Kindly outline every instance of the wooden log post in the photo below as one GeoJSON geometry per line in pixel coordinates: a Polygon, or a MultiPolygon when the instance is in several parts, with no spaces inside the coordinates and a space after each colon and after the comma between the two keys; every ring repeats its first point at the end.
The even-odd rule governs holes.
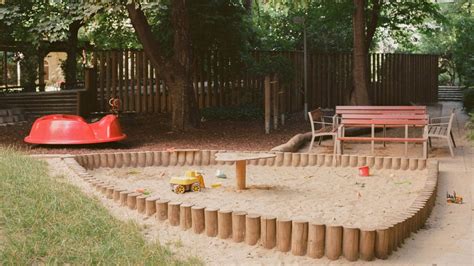
{"type": "Polygon", "coordinates": [[[349,159],[350,159],[349,155],[345,154],[341,156],[341,166],[344,167],[348,167],[349,165],[349,159]]]}
{"type": "Polygon", "coordinates": [[[426,159],[418,159],[418,170],[422,170],[426,168],[426,159]]]}
{"type": "Polygon", "coordinates": [[[385,158],[381,157],[375,157],[375,169],[377,169],[378,170],[383,168],[383,159],[385,158]]]}
{"type": "Polygon", "coordinates": [[[392,169],[395,170],[399,170],[401,166],[401,158],[399,157],[394,157],[392,160],[392,169]]]}
{"type": "Polygon", "coordinates": [[[308,230],[308,242],[307,255],[312,258],[321,258],[324,256],[325,250],[325,225],[320,223],[309,223],[308,230]]]}
{"type": "Polygon", "coordinates": [[[137,196],[136,201],[137,199],[137,209],[138,213],[143,214],[145,213],[146,207],[146,198],[149,196],[143,195],[139,195],[141,196],[137,196]]]}
{"type": "Polygon", "coordinates": [[[157,151],[155,151],[154,154],[154,160],[153,165],[156,166],[161,166],[162,162],[161,161],[161,152],[157,151]]]}
{"type": "Polygon", "coordinates": [[[148,197],[146,200],[145,204],[146,206],[146,214],[147,216],[151,216],[155,214],[156,212],[156,201],[160,198],[156,197],[148,197]]]}
{"type": "Polygon", "coordinates": [[[245,235],[245,243],[249,245],[255,245],[258,241],[260,239],[261,231],[260,233],[261,228],[260,221],[260,215],[256,214],[248,214],[246,217],[246,222],[245,226],[246,230],[245,235]]]}
{"type": "Polygon", "coordinates": [[[368,157],[364,156],[359,156],[358,159],[358,165],[359,167],[364,166],[366,166],[367,162],[366,158],[368,157]]]}
{"type": "Polygon", "coordinates": [[[115,166],[115,154],[113,153],[108,153],[107,155],[106,153],[107,167],[110,168],[114,168],[115,166]]]}
{"type": "Polygon", "coordinates": [[[308,157],[308,165],[311,166],[315,166],[317,163],[317,154],[309,154],[308,157]]]}
{"type": "Polygon", "coordinates": [[[325,155],[323,154],[317,154],[317,165],[320,166],[324,166],[325,162],[325,155]]]}
{"type": "Polygon", "coordinates": [[[242,190],[244,190],[246,187],[246,161],[244,160],[240,161],[236,161],[236,173],[237,185],[237,189],[242,190]]]}
{"type": "Polygon", "coordinates": [[[138,165],[138,152],[130,152],[130,166],[133,167],[137,167],[138,165]]]}
{"type": "Polygon", "coordinates": [[[373,156],[367,156],[366,159],[367,163],[366,161],[367,166],[372,167],[374,166],[375,162],[375,157],[373,156]]]}
{"type": "Polygon", "coordinates": [[[140,196],[140,193],[131,193],[127,195],[127,205],[129,209],[134,210],[137,208],[137,197],[140,196]]]}
{"type": "Polygon", "coordinates": [[[178,152],[174,151],[172,152],[170,152],[169,157],[169,166],[176,166],[178,163],[178,152]]]}
{"type": "Polygon", "coordinates": [[[297,256],[301,256],[305,255],[307,251],[308,237],[308,221],[296,220],[292,222],[291,244],[291,250],[292,254],[297,256]]]}
{"type": "Polygon", "coordinates": [[[376,230],[375,245],[375,257],[379,259],[386,259],[388,258],[389,250],[389,240],[390,242],[389,235],[389,228],[380,228],[376,230]]]}
{"type": "Polygon", "coordinates": [[[134,192],[128,191],[124,191],[120,192],[120,205],[123,206],[127,206],[127,202],[128,194],[132,193],[134,192]]]}
{"type": "Polygon", "coordinates": [[[154,162],[154,152],[148,151],[150,152],[145,152],[145,166],[150,167],[148,166],[153,166],[154,162]]]}
{"type": "Polygon", "coordinates": [[[359,230],[358,228],[348,227],[344,227],[343,230],[343,256],[349,261],[356,261],[359,257],[359,230]]]}
{"type": "Polygon", "coordinates": [[[204,150],[201,152],[202,156],[202,165],[206,166],[210,164],[210,151],[208,150],[204,150]]]}
{"type": "Polygon", "coordinates": [[[114,195],[114,191],[115,187],[114,186],[110,186],[106,188],[106,197],[109,199],[113,199],[114,195]]]}
{"type": "Polygon", "coordinates": [[[193,163],[195,165],[196,165],[200,166],[202,163],[202,151],[197,151],[192,154],[194,154],[193,163]]]}
{"type": "Polygon", "coordinates": [[[400,168],[402,170],[407,170],[409,165],[409,158],[403,157],[402,159],[401,157],[401,161],[400,168]]]}
{"type": "Polygon", "coordinates": [[[336,163],[334,161],[334,156],[331,154],[326,154],[325,157],[326,157],[325,160],[325,166],[330,167],[334,164],[332,163],[336,163]]]}
{"type": "Polygon", "coordinates": [[[392,157],[384,157],[383,164],[383,168],[386,169],[391,169],[392,167],[393,160],[392,157]]]}
{"type": "Polygon", "coordinates": [[[130,167],[131,165],[131,156],[129,152],[124,152],[123,154],[122,152],[123,160],[123,166],[126,167],[130,167]]]}
{"type": "Polygon", "coordinates": [[[157,220],[162,221],[168,219],[168,206],[169,200],[165,199],[160,199],[156,201],[156,216],[157,220]]]}
{"type": "Polygon", "coordinates": [[[262,246],[266,249],[271,249],[275,247],[276,245],[276,217],[272,216],[262,216],[261,219],[261,238],[262,246]]]}
{"type": "Polygon", "coordinates": [[[114,154],[115,158],[115,167],[117,168],[119,168],[123,167],[124,162],[123,161],[123,153],[116,153],[114,154]]]}
{"type": "Polygon", "coordinates": [[[180,227],[182,230],[186,230],[191,228],[192,226],[192,215],[191,210],[192,204],[181,204],[180,207],[180,213],[179,217],[180,221],[180,227]]]}
{"type": "Polygon", "coordinates": [[[170,165],[170,152],[166,151],[163,151],[161,154],[161,165],[166,167],[170,165]]]}
{"type": "Polygon", "coordinates": [[[194,233],[196,234],[200,234],[204,231],[205,227],[205,222],[204,207],[198,206],[194,206],[191,208],[192,222],[192,228],[194,233]]]}
{"type": "Polygon", "coordinates": [[[221,239],[225,239],[229,238],[232,234],[232,211],[228,210],[219,210],[218,213],[218,237],[221,239]]]}
{"type": "Polygon", "coordinates": [[[410,158],[409,161],[409,169],[412,170],[412,171],[417,169],[418,167],[418,159],[414,158],[410,158]]]}
{"type": "Polygon", "coordinates": [[[179,226],[180,222],[180,208],[181,202],[169,202],[168,205],[168,219],[171,226],[179,226]]]}
{"type": "Polygon", "coordinates": [[[282,252],[286,252],[290,251],[291,247],[291,241],[292,221],[289,219],[282,218],[278,218],[276,222],[276,231],[277,235],[276,239],[277,243],[277,249],[282,252]]]}
{"type": "Polygon", "coordinates": [[[331,260],[336,260],[341,256],[342,252],[342,243],[343,231],[342,226],[338,225],[327,225],[326,228],[325,249],[327,258],[331,260]]]}
{"type": "Polygon", "coordinates": [[[186,152],[184,151],[175,152],[177,153],[177,165],[182,166],[185,164],[186,160],[186,152]]]}
{"type": "Polygon", "coordinates": [[[103,153],[102,153],[100,154],[99,155],[99,159],[100,157],[99,162],[100,160],[99,166],[103,168],[107,167],[107,154],[103,153]]]}
{"type": "Polygon", "coordinates": [[[206,208],[205,211],[205,220],[205,227],[206,235],[209,237],[213,237],[217,236],[218,230],[218,209],[212,208],[206,208]]]}
{"type": "Polygon", "coordinates": [[[369,229],[361,228],[360,231],[359,250],[360,248],[360,258],[365,261],[370,261],[374,259],[375,255],[375,245],[376,231],[372,229],[369,229]]]}
{"type": "Polygon", "coordinates": [[[232,238],[234,242],[238,243],[244,241],[245,238],[246,212],[241,211],[237,211],[232,213],[232,238]]]}
{"type": "Polygon", "coordinates": [[[300,159],[301,157],[299,153],[292,153],[291,165],[294,167],[298,167],[300,163],[300,159]]]}
{"type": "Polygon", "coordinates": [[[349,161],[349,165],[352,167],[356,167],[358,164],[358,156],[356,155],[351,155],[349,161]]]}
{"type": "Polygon", "coordinates": [[[114,195],[113,197],[114,201],[119,202],[120,202],[120,193],[124,191],[125,191],[125,189],[117,188],[117,186],[114,190],[114,195]]]}

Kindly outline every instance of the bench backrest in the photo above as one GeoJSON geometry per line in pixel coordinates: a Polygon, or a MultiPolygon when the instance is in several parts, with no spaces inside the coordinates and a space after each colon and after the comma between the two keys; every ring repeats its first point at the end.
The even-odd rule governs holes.
{"type": "Polygon", "coordinates": [[[423,115],[427,114],[426,106],[336,106],[336,115],[351,114],[357,114],[378,115],[382,115],[386,114],[387,115],[408,114],[423,115]]]}
{"type": "Polygon", "coordinates": [[[379,125],[406,125],[423,126],[429,123],[429,118],[427,114],[426,106],[336,106],[336,114],[340,116],[341,120],[341,124],[352,125],[366,125],[370,124],[379,125]]]}

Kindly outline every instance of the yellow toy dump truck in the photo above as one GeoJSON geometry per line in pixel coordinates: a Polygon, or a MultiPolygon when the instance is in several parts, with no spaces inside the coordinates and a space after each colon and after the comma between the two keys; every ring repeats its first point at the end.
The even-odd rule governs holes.
{"type": "Polygon", "coordinates": [[[170,184],[171,190],[178,194],[182,194],[187,191],[199,192],[204,185],[204,181],[202,176],[199,172],[195,171],[186,171],[186,175],[184,176],[176,177],[172,177],[170,180],[170,184]]]}

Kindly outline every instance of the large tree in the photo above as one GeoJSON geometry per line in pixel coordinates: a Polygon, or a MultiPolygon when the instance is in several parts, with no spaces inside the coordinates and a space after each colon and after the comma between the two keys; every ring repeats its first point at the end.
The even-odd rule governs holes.
{"type": "Polygon", "coordinates": [[[126,6],[133,26],[145,52],[154,66],[159,70],[166,85],[169,88],[172,106],[172,120],[171,124],[173,130],[185,130],[189,128],[198,126],[200,120],[199,111],[193,88],[191,67],[192,63],[192,52],[190,39],[189,22],[189,15],[186,0],[172,0],[170,5],[171,9],[171,24],[173,32],[173,54],[169,57],[161,42],[157,40],[153,34],[152,29],[139,3],[130,3],[126,6]]]}
{"type": "Polygon", "coordinates": [[[368,91],[369,83],[369,73],[368,54],[371,47],[378,28],[386,28],[392,35],[404,38],[411,32],[406,29],[412,27],[417,27],[421,28],[425,27],[424,23],[428,17],[432,17],[439,18],[439,8],[434,4],[428,1],[407,1],[363,0],[353,0],[354,9],[353,18],[353,88],[350,99],[351,104],[360,105],[366,105],[370,104],[370,100],[368,91]]]}

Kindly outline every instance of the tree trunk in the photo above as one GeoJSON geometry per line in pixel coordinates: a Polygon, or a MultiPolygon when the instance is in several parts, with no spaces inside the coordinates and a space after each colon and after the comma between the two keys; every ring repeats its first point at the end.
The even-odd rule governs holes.
{"type": "Polygon", "coordinates": [[[171,21],[174,32],[174,54],[170,57],[165,57],[159,42],[155,39],[151,31],[151,28],[140,6],[134,3],[127,4],[127,9],[133,26],[145,52],[153,65],[162,75],[165,83],[169,90],[171,99],[172,111],[172,117],[171,126],[173,131],[183,131],[193,127],[199,126],[200,120],[200,116],[196,98],[194,92],[192,81],[192,63],[191,42],[189,34],[189,18],[186,6],[186,0],[171,0],[171,21]]]}
{"type": "Polygon", "coordinates": [[[67,57],[66,62],[65,75],[66,89],[74,89],[76,85],[77,71],[77,56],[78,34],[79,29],[82,25],[81,21],[75,21],[69,25],[69,34],[67,42],[67,57]]]}
{"type": "Polygon", "coordinates": [[[353,89],[350,101],[352,105],[369,105],[370,101],[368,93],[368,51],[366,47],[365,22],[365,16],[364,12],[365,0],[354,0],[354,6],[355,6],[353,18],[353,89]]]}

